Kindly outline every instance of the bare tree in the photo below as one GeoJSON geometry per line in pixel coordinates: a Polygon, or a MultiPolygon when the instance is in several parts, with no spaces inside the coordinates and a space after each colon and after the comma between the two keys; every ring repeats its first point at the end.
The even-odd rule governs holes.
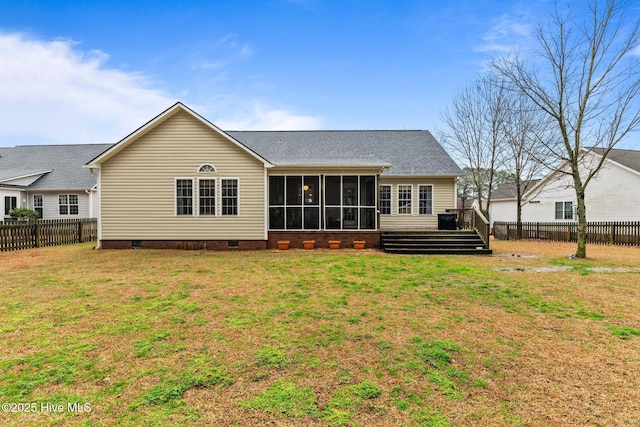
{"type": "Polygon", "coordinates": [[[611,0],[592,0],[589,4],[589,19],[584,22],[577,21],[571,7],[561,10],[557,7],[549,22],[539,24],[535,33],[538,49],[527,57],[517,53],[493,61],[492,66],[502,77],[515,86],[551,118],[560,136],[559,144],[547,140],[547,148],[561,164],[557,171],[567,173],[571,177],[577,200],[578,238],[576,257],[586,258],[586,218],[585,191],[589,183],[602,166],[611,149],[640,125],[640,70],[638,55],[633,53],[639,44],[639,20],[635,18],[627,19],[628,3],[611,0]],[[599,147],[600,160],[588,166],[582,161],[587,152],[586,147],[599,147]]]}
{"type": "Polygon", "coordinates": [[[554,140],[553,129],[549,129],[545,122],[546,118],[531,100],[518,91],[514,91],[509,99],[508,108],[509,113],[505,115],[503,130],[507,157],[503,167],[513,178],[516,202],[516,235],[517,239],[522,239],[522,217],[523,197],[526,192],[531,189],[534,178],[540,175],[548,162],[549,154],[545,142],[554,140]]]}
{"type": "Polygon", "coordinates": [[[481,77],[461,90],[453,99],[451,107],[444,110],[442,117],[448,128],[446,131],[441,132],[441,140],[458,159],[464,162],[470,173],[478,199],[479,205],[482,210],[488,211],[491,203],[491,195],[494,185],[494,174],[502,162],[501,152],[503,117],[505,113],[505,107],[507,92],[503,85],[497,84],[493,76],[488,75],[481,77]],[[482,204],[482,197],[486,197],[486,205],[482,204]]]}

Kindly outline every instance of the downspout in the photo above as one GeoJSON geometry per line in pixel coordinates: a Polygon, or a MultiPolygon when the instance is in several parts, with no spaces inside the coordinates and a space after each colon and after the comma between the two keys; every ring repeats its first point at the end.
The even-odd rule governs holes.
{"type": "Polygon", "coordinates": [[[93,192],[90,190],[86,190],[85,188],[85,192],[89,197],[89,217],[92,218],[93,218],[93,192]]]}
{"type": "Polygon", "coordinates": [[[268,247],[269,234],[268,229],[269,231],[269,215],[268,184],[269,186],[267,170],[265,166],[263,170],[264,172],[264,176],[263,180],[264,186],[264,213],[263,217],[264,225],[264,238],[267,243],[268,247]]]}
{"type": "MultiPolygon", "coordinates": [[[[101,249],[102,233],[101,205],[101,177],[100,168],[89,168],[90,173],[96,176],[97,180],[96,185],[97,194],[98,198],[98,203],[99,209],[98,207],[97,226],[97,244],[94,249],[101,249]]],[[[93,208],[92,203],[91,205],[91,211],[93,208]]]]}

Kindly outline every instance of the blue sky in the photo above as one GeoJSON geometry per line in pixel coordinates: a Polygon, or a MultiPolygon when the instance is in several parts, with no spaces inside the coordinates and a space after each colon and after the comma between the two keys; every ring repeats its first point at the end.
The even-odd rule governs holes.
{"type": "Polygon", "coordinates": [[[225,130],[266,129],[428,129],[434,132],[441,126],[440,114],[456,92],[484,68],[487,59],[516,45],[529,42],[533,23],[550,12],[554,2],[545,0],[513,1],[470,0],[430,1],[231,0],[227,1],[90,1],[0,0],[0,127],[0,146],[58,143],[111,143],[119,140],[179,100],[225,130]]]}

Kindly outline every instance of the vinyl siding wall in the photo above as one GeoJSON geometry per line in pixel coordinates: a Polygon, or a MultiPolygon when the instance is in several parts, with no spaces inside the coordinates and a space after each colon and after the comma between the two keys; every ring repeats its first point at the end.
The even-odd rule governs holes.
{"type": "MultiPolygon", "coordinates": [[[[619,166],[610,162],[605,162],[604,166],[588,185],[585,194],[585,201],[587,213],[587,221],[591,222],[608,221],[640,221],[640,174],[619,166]]],[[[535,202],[525,204],[522,208],[522,222],[544,222],[567,221],[555,219],[555,202],[571,202],[576,205],[577,201],[571,176],[562,176],[558,179],[549,179],[541,190],[528,199],[535,202]]],[[[510,200],[497,203],[493,200],[491,208],[491,221],[516,222],[516,200],[510,200]]]]}
{"type": "MultiPolygon", "coordinates": [[[[92,217],[90,205],[91,204],[89,195],[86,194],[85,190],[71,190],[49,191],[22,191],[18,190],[12,191],[8,191],[0,190],[0,216],[4,216],[4,196],[10,196],[17,197],[17,201],[18,207],[25,207],[30,209],[34,209],[33,200],[33,194],[39,194],[43,195],[43,219],[67,219],[88,218],[92,217]],[[59,215],[59,200],[57,196],[61,194],[71,194],[78,195],[78,215],[59,215]]],[[[93,218],[97,217],[97,213],[94,212],[93,218]]]]}
{"type": "Polygon", "coordinates": [[[382,185],[391,185],[391,215],[380,215],[380,226],[381,230],[390,229],[433,228],[437,228],[438,224],[437,213],[445,213],[447,209],[451,209],[455,208],[455,178],[403,177],[390,177],[382,175],[379,184],[382,185]],[[419,185],[429,185],[433,186],[433,211],[432,215],[419,215],[418,212],[419,185]],[[406,214],[398,214],[398,185],[411,185],[412,189],[412,211],[410,215],[406,214]]]}
{"type": "Polygon", "coordinates": [[[59,191],[29,191],[27,198],[27,204],[30,209],[34,209],[33,200],[33,194],[39,194],[43,195],[43,219],[72,219],[98,217],[95,212],[92,217],[90,196],[83,190],[61,190],[59,191]],[[59,215],[59,195],[78,195],[78,215],[59,215]]]}
{"type": "MultiPolygon", "coordinates": [[[[184,112],[178,112],[105,162],[101,168],[101,189],[102,239],[107,240],[265,240],[265,165],[240,147],[184,112]],[[193,194],[196,199],[198,178],[216,178],[216,202],[219,215],[220,211],[221,178],[239,178],[239,216],[175,216],[175,178],[194,178],[193,194]],[[217,173],[198,173],[198,167],[207,162],[215,166],[217,173]]],[[[194,203],[194,213],[198,205],[194,203]]]]}

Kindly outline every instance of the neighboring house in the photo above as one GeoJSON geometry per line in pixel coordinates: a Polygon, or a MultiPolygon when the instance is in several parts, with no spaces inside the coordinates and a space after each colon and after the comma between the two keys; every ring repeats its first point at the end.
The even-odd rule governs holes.
{"type": "Polygon", "coordinates": [[[9,210],[22,207],[36,210],[43,219],[65,218],[82,218],[97,217],[98,201],[96,195],[96,177],[82,165],[111,146],[110,144],[85,144],[83,145],[40,145],[0,148],[0,215],[0,221],[9,218],[9,210]]]}
{"type": "MultiPolygon", "coordinates": [[[[591,222],[606,221],[640,221],[640,151],[631,150],[613,149],[606,158],[602,168],[587,186],[585,198],[587,221],[591,222]]],[[[576,213],[577,201],[573,185],[572,176],[555,170],[542,179],[532,183],[523,197],[522,222],[538,222],[577,221],[576,213]]],[[[512,183],[495,190],[492,196],[490,222],[516,222],[516,206],[515,189],[512,183]]],[[[584,149],[581,167],[585,170],[594,167],[601,158],[602,149],[584,149]]]]}
{"type": "Polygon", "coordinates": [[[456,206],[456,178],[462,172],[428,131],[268,131],[224,132],[181,103],[177,103],[85,165],[98,176],[98,190],[100,198],[99,239],[103,248],[160,247],[205,247],[215,249],[234,247],[249,249],[274,248],[277,240],[286,239],[296,243],[313,238],[321,245],[329,239],[365,239],[371,247],[379,245],[380,229],[399,229],[437,228],[437,215],[456,206]]]}

